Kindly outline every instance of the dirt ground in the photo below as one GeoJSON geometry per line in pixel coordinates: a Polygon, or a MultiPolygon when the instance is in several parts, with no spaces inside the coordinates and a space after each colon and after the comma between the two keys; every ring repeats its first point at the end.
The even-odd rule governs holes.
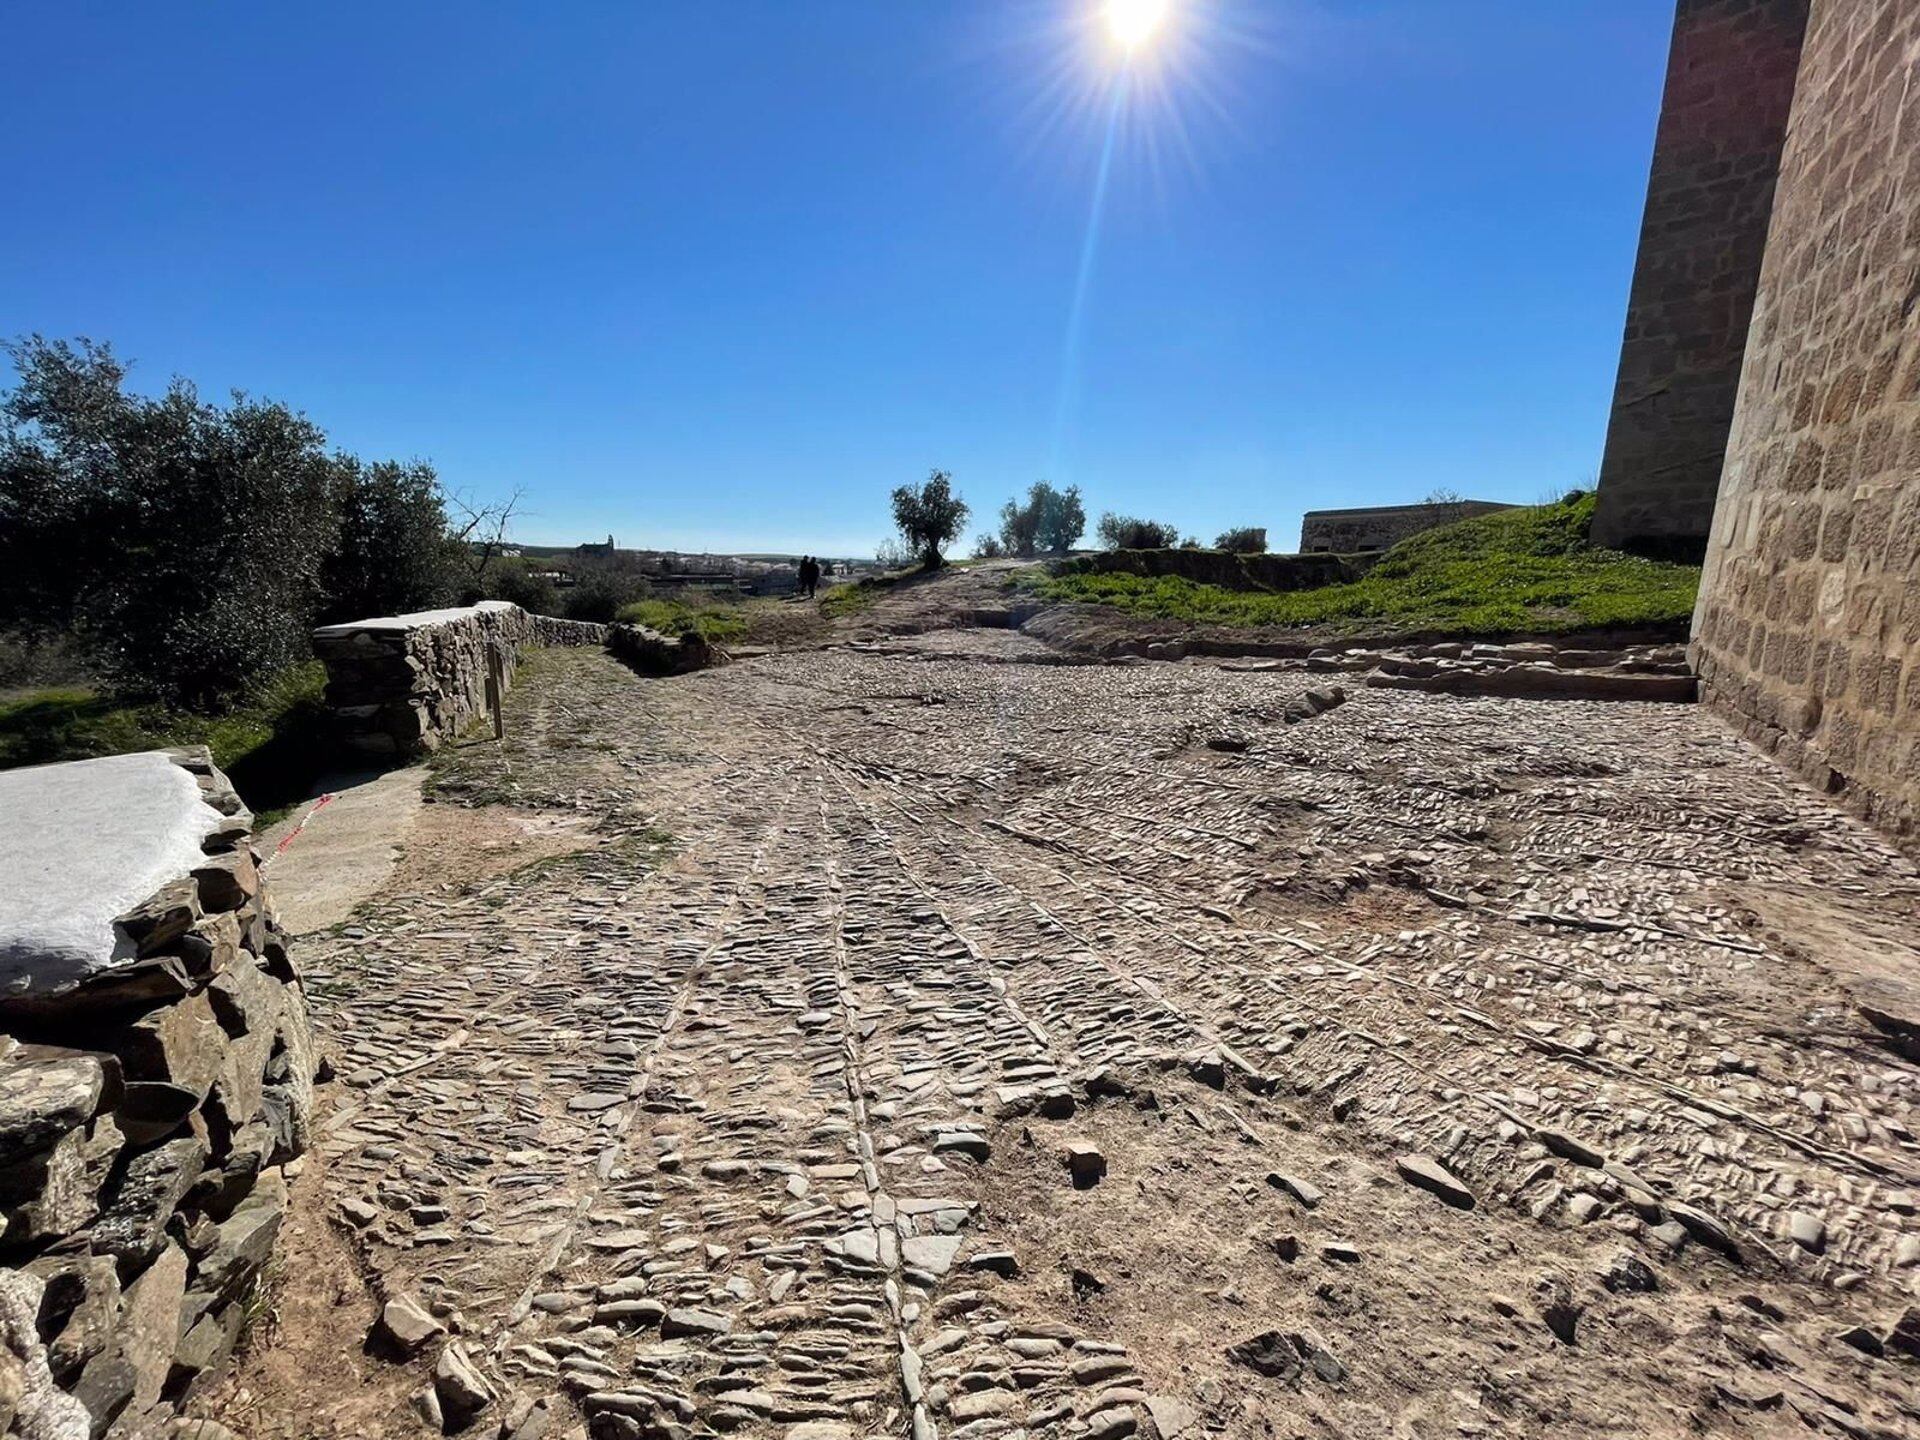
{"type": "Polygon", "coordinates": [[[1899,1326],[1920,1297],[1920,1069],[1856,1004],[1855,986],[1910,987],[1920,971],[1920,882],[1911,861],[1686,706],[1480,700],[1371,689],[1298,726],[1280,713],[1315,676],[1177,664],[1059,666],[1031,636],[877,616],[851,645],[762,657],[674,681],[643,681],[596,654],[551,651],[515,688],[508,742],[451,752],[390,881],[346,922],[305,938],[299,955],[335,1071],[298,1197],[272,1317],[211,1412],[252,1437],[624,1435],[1287,1436],[1920,1434],[1920,1361],[1899,1326]],[[361,1351],[382,1304],[414,1302],[441,1326],[409,1360],[361,1351]]]}

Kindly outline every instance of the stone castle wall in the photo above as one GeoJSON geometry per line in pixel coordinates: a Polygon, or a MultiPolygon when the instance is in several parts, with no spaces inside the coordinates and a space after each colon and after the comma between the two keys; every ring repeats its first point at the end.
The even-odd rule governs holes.
{"type": "Polygon", "coordinates": [[[1593,536],[1599,544],[1698,558],[1709,532],[1735,400],[1809,0],[1679,0],[1612,409],[1601,468],[1593,536]]]}
{"type": "Polygon", "coordinates": [[[1813,8],[1695,624],[1694,656],[1707,701],[1738,719],[1751,737],[1890,828],[1912,835],[1920,818],[1920,7],[1911,0],[1819,0],[1813,8]]]}
{"type": "Polygon", "coordinates": [[[529,614],[510,602],[486,601],[475,606],[336,624],[315,630],[312,644],[328,671],[326,701],[345,743],[372,754],[410,756],[431,751],[484,714],[488,645],[497,639],[503,646],[509,685],[519,649],[527,645],[576,645],[604,643],[607,626],[529,614]]]}
{"type": "Polygon", "coordinates": [[[202,748],[17,770],[0,775],[0,869],[10,880],[0,904],[0,1434],[46,1440],[155,1436],[223,1371],[277,1236],[288,1198],[285,1167],[307,1147],[317,1062],[303,995],[252,850],[251,817],[202,748]]]}
{"type": "Polygon", "coordinates": [[[1353,554],[1386,549],[1415,534],[1460,520],[1513,507],[1500,502],[1466,500],[1412,505],[1308,511],[1302,519],[1301,553],[1353,554]]]}

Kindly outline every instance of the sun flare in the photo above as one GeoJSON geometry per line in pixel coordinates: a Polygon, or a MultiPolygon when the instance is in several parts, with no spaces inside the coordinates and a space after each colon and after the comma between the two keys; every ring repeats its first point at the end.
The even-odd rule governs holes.
{"type": "Polygon", "coordinates": [[[1168,0],[1105,0],[1105,19],[1111,37],[1122,50],[1132,53],[1149,43],[1165,22],[1169,8],[1168,0]]]}

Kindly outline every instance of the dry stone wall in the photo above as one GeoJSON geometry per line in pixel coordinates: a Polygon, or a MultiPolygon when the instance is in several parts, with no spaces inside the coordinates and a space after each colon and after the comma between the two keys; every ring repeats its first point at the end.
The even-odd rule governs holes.
{"type": "Polygon", "coordinates": [[[1698,558],[1708,534],[1731,422],[1809,0],[1679,0],[1615,391],[1601,469],[1593,536],[1599,544],[1698,558]]]}
{"type": "Polygon", "coordinates": [[[607,628],[606,646],[610,653],[637,671],[651,675],[674,675],[707,668],[726,662],[727,654],[712,645],[698,631],[671,637],[645,626],[618,623],[607,628]]]}
{"type": "Polygon", "coordinates": [[[262,879],[248,811],[202,748],[13,771],[0,775],[0,868],[16,887],[0,900],[0,1434],[38,1440],[164,1436],[178,1411],[222,1372],[274,1244],[287,1203],[287,1166],[308,1147],[317,1062],[304,997],[262,879]]]}
{"type": "Polygon", "coordinates": [[[312,644],[328,670],[327,702],[344,741],[356,749],[379,755],[411,756],[432,751],[484,713],[488,648],[496,640],[501,646],[509,685],[519,649],[528,645],[603,644],[608,626],[533,615],[506,601],[488,601],[473,606],[349,622],[316,629],[312,644]]]}
{"type": "Polygon", "coordinates": [[[1694,656],[1707,702],[1735,717],[1753,739],[1893,830],[1913,834],[1920,811],[1920,7],[1907,0],[1820,0],[1813,8],[1695,624],[1694,656]]]}

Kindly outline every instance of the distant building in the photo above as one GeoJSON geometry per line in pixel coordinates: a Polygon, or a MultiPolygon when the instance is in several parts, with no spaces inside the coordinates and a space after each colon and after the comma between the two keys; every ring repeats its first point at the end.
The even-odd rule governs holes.
{"type": "Polygon", "coordinates": [[[1383,550],[1416,533],[1455,521],[1510,508],[1509,503],[1461,500],[1408,505],[1309,511],[1304,515],[1300,547],[1302,553],[1354,553],[1383,550]]]}
{"type": "Polygon", "coordinates": [[[576,553],[584,557],[601,557],[610,559],[614,557],[616,550],[614,537],[610,533],[604,544],[585,542],[575,547],[576,553]]]}

